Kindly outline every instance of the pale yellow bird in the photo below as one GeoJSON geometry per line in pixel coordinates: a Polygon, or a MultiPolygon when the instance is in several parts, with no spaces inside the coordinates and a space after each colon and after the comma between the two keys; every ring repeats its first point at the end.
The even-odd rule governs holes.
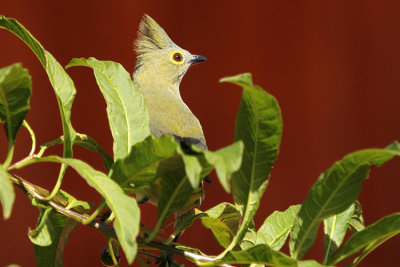
{"type": "MultiPolygon", "coordinates": [[[[205,138],[200,122],[181,98],[179,87],[183,77],[191,65],[207,60],[204,56],[194,55],[174,43],[163,29],[149,15],[144,15],[139,27],[138,37],[135,43],[135,48],[137,55],[137,61],[133,76],[134,83],[144,96],[145,101],[150,117],[150,123],[151,133],[155,136],[160,136],[165,134],[174,136],[177,141],[189,144],[193,144],[202,149],[207,149],[205,138]]],[[[160,191],[160,184],[156,182],[153,186],[137,194],[139,201],[144,198],[149,199],[153,204],[158,202],[160,191]]],[[[203,190],[199,187],[184,208],[190,208],[200,203],[203,194],[203,190]]]]}

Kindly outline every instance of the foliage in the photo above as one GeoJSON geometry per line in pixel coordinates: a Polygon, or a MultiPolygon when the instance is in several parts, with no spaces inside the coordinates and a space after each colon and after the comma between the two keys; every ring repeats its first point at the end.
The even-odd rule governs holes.
{"type": "Polygon", "coordinates": [[[150,137],[149,117],[142,95],[135,87],[128,72],[118,63],[93,59],[73,59],[66,67],[83,66],[92,68],[101,92],[107,104],[107,114],[113,139],[113,156],[107,155],[93,138],[76,132],[71,123],[71,109],[76,91],[72,80],[52,55],[16,20],[0,16],[0,27],[14,33],[30,47],[44,67],[57,98],[63,129],[62,137],[44,144],[37,152],[34,132],[24,119],[30,107],[29,102],[32,86],[28,71],[18,63],[0,69],[0,122],[4,124],[8,144],[6,160],[0,166],[0,198],[4,220],[10,217],[15,196],[12,184],[21,187],[40,212],[36,229],[29,231],[28,236],[34,245],[34,252],[38,266],[62,266],[63,250],[78,223],[96,228],[107,240],[101,257],[104,263],[118,265],[119,246],[130,264],[136,260],[146,266],[143,256],[156,258],[162,265],[177,263],[166,254],[178,254],[198,264],[220,265],[227,266],[231,264],[282,266],[320,266],[336,264],[350,257],[354,257],[353,267],[379,245],[400,232],[400,213],[391,214],[368,226],[364,226],[360,206],[357,200],[364,180],[368,178],[371,166],[379,166],[400,154],[400,144],[396,142],[383,149],[366,149],[351,153],[335,163],[319,176],[303,203],[289,207],[284,211],[274,211],[257,230],[253,218],[268,184],[272,167],[278,154],[282,135],[282,119],[279,105],[275,98],[258,86],[254,85],[250,74],[242,74],[220,80],[239,85],[243,90],[236,121],[234,144],[213,152],[185,147],[170,136],[150,137]],[[228,192],[232,191],[234,203],[221,203],[206,211],[188,209],[185,205],[201,184],[201,179],[207,176],[214,168],[224,189],[228,192]],[[205,228],[211,229],[216,241],[225,249],[217,256],[208,256],[196,249],[185,245],[170,245],[176,236],[185,229],[191,227],[195,219],[200,219],[205,228]],[[60,165],[60,172],[54,189],[49,192],[15,175],[12,171],[41,162],[52,162],[60,165]],[[65,171],[68,167],[73,169],[103,197],[95,209],[85,201],[80,201],[60,189],[65,171]],[[140,225],[140,209],[135,198],[131,194],[156,184],[161,187],[158,205],[158,221],[153,229],[145,228],[140,225]],[[25,127],[31,135],[33,145],[30,155],[18,162],[12,161],[16,135],[21,126],[25,127]],[[73,149],[77,144],[102,156],[107,173],[96,170],[83,161],[73,157],[73,149]],[[324,227],[324,239],[325,245],[323,263],[302,259],[315,242],[317,230],[323,221],[324,227]],[[163,223],[174,213],[180,214],[168,239],[159,236],[160,230],[166,231],[163,223]],[[44,155],[49,146],[63,144],[63,156],[44,155]],[[289,237],[290,256],[280,251],[289,237]],[[160,251],[159,255],[144,253],[144,249],[160,251]],[[344,238],[350,228],[354,232],[343,244],[344,238]]]}

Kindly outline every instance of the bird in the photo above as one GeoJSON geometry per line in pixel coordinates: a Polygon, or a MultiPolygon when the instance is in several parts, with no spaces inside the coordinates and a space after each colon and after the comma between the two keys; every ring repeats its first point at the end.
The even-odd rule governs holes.
{"type": "MultiPolygon", "coordinates": [[[[140,22],[138,32],[138,36],[134,44],[137,57],[136,65],[133,74],[133,81],[138,90],[143,94],[145,103],[149,113],[149,120],[151,134],[156,137],[163,135],[170,135],[174,137],[176,141],[184,145],[189,146],[194,145],[203,150],[207,150],[207,146],[202,127],[198,119],[182,99],[180,92],[180,84],[186,72],[193,65],[205,61],[206,57],[199,55],[194,55],[174,43],[160,25],[152,18],[149,15],[145,14],[140,22]]],[[[159,179],[148,188],[139,190],[136,194],[139,204],[148,201],[156,205],[160,196],[161,181],[159,179]]],[[[204,196],[204,192],[201,184],[194,192],[182,209],[187,210],[195,206],[199,206],[204,196]]]]}

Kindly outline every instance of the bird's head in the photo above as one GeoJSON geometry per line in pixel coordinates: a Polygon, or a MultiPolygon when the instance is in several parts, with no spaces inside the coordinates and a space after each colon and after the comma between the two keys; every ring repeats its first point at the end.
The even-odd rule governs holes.
{"type": "Polygon", "coordinates": [[[197,55],[193,55],[186,50],[181,48],[173,42],[159,24],[148,15],[144,15],[139,27],[138,37],[135,43],[135,49],[137,53],[137,61],[134,74],[134,79],[150,79],[153,81],[159,81],[165,83],[170,83],[178,87],[184,75],[191,65],[207,60],[205,57],[197,55]]]}

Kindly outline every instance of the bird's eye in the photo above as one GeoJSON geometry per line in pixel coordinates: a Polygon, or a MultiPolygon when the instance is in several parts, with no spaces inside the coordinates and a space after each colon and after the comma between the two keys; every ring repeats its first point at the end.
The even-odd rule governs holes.
{"type": "Polygon", "coordinates": [[[181,53],[177,52],[175,54],[174,52],[172,59],[173,57],[173,60],[177,62],[181,62],[183,59],[183,55],[181,53]]]}

